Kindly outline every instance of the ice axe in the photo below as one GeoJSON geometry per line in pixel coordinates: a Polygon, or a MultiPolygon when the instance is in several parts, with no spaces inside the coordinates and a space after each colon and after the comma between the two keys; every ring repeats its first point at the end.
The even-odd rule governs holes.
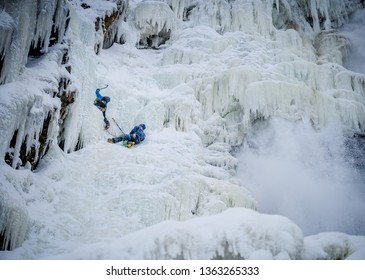
{"type": "Polygon", "coordinates": [[[123,134],[124,135],[128,135],[124,133],[124,132],[118,124],[114,118],[112,118],[112,119],[119,129],[123,134]]]}
{"type": "Polygon", "coordinates": [[[99,90],[102,90],[107,88],[108,86],[108,84],[107,84],[103,87],[99,88],[99,90]]]}

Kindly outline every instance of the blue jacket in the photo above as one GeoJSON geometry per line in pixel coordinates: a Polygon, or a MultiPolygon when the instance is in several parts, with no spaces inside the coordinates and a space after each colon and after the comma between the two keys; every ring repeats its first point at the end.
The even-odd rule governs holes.
{"type": "Polygon", "coordinates": [[[107,103],[110,102],[110,97],[106,96],[102,96],[99,89],[96,89],[96,98],[94,102],[94,105],[100,110],[104,113],[105,113],[107,107],[107,103]]]}
{"type": "Polygon", "coordinates": [[[137,144],[141,142],[145,139],[145,135],[144,130],[146,128],[145,124],[141,124],[139,125],[134,127],[131,131],[128,136],[128,141],[135,142],[135,144],[137,144]],[[136,138],[133,138],[133,134],[136,133],[136,138]]]}
{"type": "MultiPolygon", "coordinates": [[[[111,138],[112,142],[111,140],[112,143],[117,143],[123,141],[127,141],[129,145],[130,142],[134,142],[134,144],[138,144],[144,140],[145,139],[145,135],[144,131],[146,128],[145,124],[141,124],[137,126],[136,126],[131,130],[130,134],[126,135],[125,134],[121,136],[113,138],[111,138]],[[136,137],[134,139],[133,136],[134,132],[136,135],[136,137]]],[[[110,140],[109,138],[108,142],[110,140]]]]}

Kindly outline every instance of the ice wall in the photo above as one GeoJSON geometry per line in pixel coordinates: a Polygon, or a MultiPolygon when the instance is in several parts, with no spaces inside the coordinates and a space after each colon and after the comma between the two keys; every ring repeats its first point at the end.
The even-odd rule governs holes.
{"type": "Polygon", "coordinates": [[[7,53],[10,48],[12,38],[15,27],[14,21],[13,20],[11,16],[3,10],[1,11],[0,12],[0,30],[2,35],[0,38],[0,66],[1,64],[0,73],[0,83],[3,83],[2,72],[3,72],[2,68],[6,69],[4,66],[4,58],[7,54],[7,53]]]}
{"type": "MultiPolygon", "coordinates": [[[[309,118],[315,127],[319,128],[327,125],[329,121],[335,120],[355,131],[363,131],[365,118],[364,111],[364,76],[344,69],[343,65],[349,45],[348,39],[333,29],[347,22],[349,14],[361,6],[361,1],[227,1],[221,0],[199,1],[166,1],[142,1],[137,8],[136,22],[141,33],[156,38],[160,37],[159,32],[164,28],[171,30],[170,40],[166,44],[168,50],[164,53],[162,63],[165,66],[175,65],[172,73],[154,74],[163,87],[172,87],[182,81],[192,88],[195,96],[202,107],[202,113],[209,126],[216,121],[216,130],[207,133],[216,140],[227,141],[233,145],[240,145],[239,129],[244,133],[256,119],[265,119],[271,116],[279,116],[293,120],[309,118]],[[209,71],[203,73],[196,68],[208,66],[209,71]],[[159,6],[160,13],[152,12],[159,6]]],[[[207,136],[206,143],[211,143],[212,138],[207,136]]]]}
{"type": "MultiPolygon", "coordinates": [[[[124,0],[98,2],[93,11],[77,1],[54,0],[18,1],[0,1],[0,93],[1,97],[0,106],[0,154],[5,163],[16,169],[36,169],[40,161],[51,145],[58,145],[66,151],[70,152],[82,147],[85,138],[92,142],[96,137],[88,123],[83,123],[80,103],[92,104],[97,81],[94,70],[97,66],[89,61],[95,60],[97,45],[109,45],[114,42],[118,24],[113,24],[122,19],[129,2],[124,0]],[[96,21],[101,26],[101,31],[96,30],[96,21]],[[87,127],[82,131],[82,126],[87,127]]],[[[18,198],[13,200],[8,194],[9,189],[0,188],[0,211],[3,218],[0,227],[1,237],[0,247],[13,248],[20,245],[24,236],[23,228],[17,230],[13,224],[15,217],[22,216],[25,220],[27,215],[20,214],[25,208],[12,206],[12,204],[22,205],[22,200],[18,198]]]]}
{"type": "Polygon", "coordinates": [[[17,1],[1,1],[1,16],[0,26],[2,33],[0,37],[1,70],[0,77],[0,83],[8,84],[1,89],[8,98],[3,100],[4,114],[14,114],[15,118],[7,120],[4,115],[3,134],[5,139],[2,143],[1,152],[13,167],[24,165],[29,161],[34,168],[47,149],[50,142],[54,141],[67,151],[72,151],[83,146],[83,136],[81,132],[81,117],[72,118],[72,110],[69,110],[70,104],[82,102],[84,93],[91,97],[90,92],[94,92],[96,87],[95,83],[96,79],[93,71],[95,67],[85,55],[95,58],[95,52],[99,54],[101,46],[108,47],[117,39],[116,35],[119,26],[118,22],[123,20],[128,6],[128,1],[119,0],[97,2],[93,1],[80,3],[76,1],[68,2],[61,0],[17,1]],[[33,86],[19,80],[37,79],[33,86]],[[15,112],[27,112],[28,117],[21,116],[15,112]],[[84,52],[91,45],[94,51],[84,52]],[[69,123],[78,124],[69,127],[69,123]],[[69,27],[71,18],[72,31],[69,27]],[[70,7],[73,13],[70,17],[70,7]],[[80,29],[78,24],[85,29],[80,29]],[[80,60],[81,55],[85,60],[80,60]],[[73,43],[74,48],[70,47],[73,43]]]}
{"type": "Polygon", "coordinates": [[[231,1],[223,0],[209,0],[205,1],[187,0],[160,0],[159,2],[167,3],[171,8],[177,19],[184,21],[188,25],[196,26],[201,25],[206,25],[214,28],[217,32],[222,33],[229,31],[235,31],[256,32],[266,36],[272,34],[274,25],[278,29],[287,29],[294,28],[299,31],[308,31],[316,33],[333,28],[337,28],[347,21],[350,13],[361,7],[361,0],[352,1],[348,0],[344,1],[332,1],[328,0],[324,1],[314,0],[309,1],[273,0],[266,1],[256,0],[235,0],[231,1]]]}
{"type": "Polygon", "coordinates": [[[0,153],[5,162],[1,162],[0,197],[0,249],[12,249],[21,245],[28,229],[29,221],[27,208],[22,196],[29,184],[26,177],[23,182],[22,174],[5,165],[6,162],[14,168],[25,167],[25,173],[36,167],[42,157],[46,152],[49,146],[57,138],[59,116],[62,108],[63,100],[70,92],[67,88],[67,82],[70,78],[69,73],[65,68],[66,60],[67,46],[61,45],[67,25],[67,10],[65,1],[0,1],[1,12],[0,35],[1,56],[0,71],[0,93],[1,97],[0,106],[0,114],[1,118],[0,127],[0,153]]]}
{"type": "Polygon", "coordinates": [[[362,6],[361,1],[334,1],[328,0],[322,1],[318,0],[304,1],[305,0],[297,1],[276,1],[272,1],[272,13],[273,23],[276,28],[281,29],[294,28],[297,30],[314,32],[317,33],[321,31],[339,27],[348,21],[349,14],[362,6]]]}
{"type": "Polygon", "coordinates": [[[74,1],[70,8],[70,17],[69,30],[67,34],[67,42],[72,45],[69,52],[69,63],[72,67],[72,77],[75,89],[77,87],[77,95],[67,118],[64,122],[63,131],[58,137],[61,146],[64,151],[69,152],[79,149],[91,142],[93,142],[100,137],[100,126],[102,119],[96,118],[96,114],[93,113],[95,108],[88,104],[92,104],[95,98],[95,89],[104,85],[105,81],[97,79],[97,74],[95,70],[99,62],[97,56],[101,53],[103,48],[108,48],[115,42],[123,43],[125,39],[123,33],[119,29],[123,27],[129,2],[124,0],[102,1],[93,1],[74,1]],[[119,32],[123,35],[118,36],[119,32]]]}
{"type": "Polygon", "coordinates": [[[52,0],[25,1],[21,0],[13,1],[1,1],[0,6],[3,15],[8,15],[9,19],[2,17],[2,22],[7,22],[3,25],[5,37],[1,36],[1,51],[4,55],[0,79],[0,83],[15,81],[20,72],[28,61],[28,52],[36,48],[38,53],[46,53],[51,43],[53,44],[62,42],[66,28],[67,16],[67,9],[63,0],[56,1],[52,0]]]}
{"type": "Polygon", "coordinates": [[[6,84],[0,87],[3,97],[0,105],[2,109],[0,113],[3,117],[0,125],[2,130],[1,153],[7,163],[16,168],[29,164],[33,170],[36,166],[40,159],[45,153],[50,143],[56,139],[61,111],[65,111],[66,104],[71,103],[69,99],[73,94],[69,87],[70,81],[70,69],[68,64],[68,45],[63,43],[68,21],[68,10],[66,1],[5,1],[1,3],[2,13],[8,15],[2,18],[3,26],[8,28],[2,37],[3,55],[1,73],[1,82],[6,84]],[[28,79],[34,79],[33,83],[29,84],[28,79]]]}
{"type": "MultiPolygon", "coordinates": [[[[156,47],[174,35],[171,41],[169,51],[164,54],[164,64],[199,64],[228,52],[226,48],[235,40],[235,46],[241,53],[238,60],[231,63],[230,68],[214,71],[214,75],[199,77],[200,73],[189,72],[180,72],[176,78],[185,81],[192,88],[206,118],[211,115],[217,114],[228,128],[241,123],[246,130],[255,118],[277,115],[298,119],[305,115],[309,116],[319,128],[335,115],[340,115],[340,121],[354,129],[361,130],[363,125],[363,77],[352,73],[341,67],[348,44],[346,39],[330,30],[346,21],[349,13],[359,6],[361,1],[236,1],[213,0],[209,1],[141,1],[135,8],[135,22],[140,34],[140,43],[156,47]],[[324,79],[317,80],[318,74],[333,68],[337,69],[324,79]],[[189,39],[196,35],[195,44],[184,45],[184,31],[189,39]],[[211,48],[209,58],[198,50],[200,46],[211,48]],[[230,37],[229,32],[241,32],[241,40],[230,37]],[[280,24],[276,15],[286,15],[286,19],[280,24]],[[269,64],[276,65],[270,69],[257,71],[269,64]],[[323,110],[323,104],[330,104],[330,110],[323,110]],[[201,31],[194,26],[206,26],[201,31]],[[188,32],[189,28],[194,28],[194,33],[188,32]],[[316,41],[312,41],[317,32],[316,41]],[[303,36],[303,32],[311,30],[303,36]]],[[[63,1],[41,1],[36,5],[32,3],[21,5],[21,9],[16,9],[18,2],[3,2],[1,27],[4,32],[0,44],[3,57],[1,76],[3,81],[14,79],[28,60],[26,49],[30,49],[36,54],[47,53],[50,45],[62,41],[67,24],[67,9],[63,1]],[[24,30],[24,26],[28,26],[35,32],[17,36],[24,30]],[[22,48],[9,48],[13,44],[20,45],[22,48]],[[29,16],[19,16],[26,11],[29,16]],[[52,37],[58,34],[56,41],[52,37]]],[[[84,14],[89,20],[101,14],[106,18],[111,16],[126,3],[119,1],[111,1],[106,8],[99,3],[84,2],[84,14]]],[[[59,138],[68,151],[74,150],[80,140],[78,133],[66,133],[59,138]]],[[[86,89],[93,79],[80,72],[85,78],[76,78],[85,93],[91,91],[94,85],[86,89]]],[[[231,136],[224,131],[211,133],[222,135],[220,140],[228,140],[233,144],[237,134],[237,128],[233,128],[231,136]]],[[[192,113],[182,120],[176,119],[177,127],[182,123],[197,123],[196,114],[192,113]]],[[[103,35],[96,30],[95,46],[103,35]]],[[[93,32],[90,25],[84,33],[93,32]]],[[[89,136],[81,136],[81,142],[89,136]]],[[[182,124],[182,129],[186,129],[186,125],[182,124]]]]}

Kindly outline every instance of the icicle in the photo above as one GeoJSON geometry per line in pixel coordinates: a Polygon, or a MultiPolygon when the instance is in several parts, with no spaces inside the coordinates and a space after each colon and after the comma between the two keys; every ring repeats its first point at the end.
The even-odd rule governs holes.
{"type": "Polygon", "coordinates": [[[192,24],[196,26],[201,25],[209,26],[221,34],[225,32],[230,30],[231,23],[230,6],[226,1],[222,0],[210,0],[208,1],[199,1],[196,7],[192,10],[191,17],[192,24]]]}
{"type": "Polygon", "coordinates": [[[191,0],[162,0],[162,2],[164,2],[168,4],[171,8],[174,13],[179,20],[183,20],[184,14],[189,7],[193,5],[197,1],[191,0]]]}
{"type": "Polygon", "coordinates": [[[194,95],[193,89],[187,86],[181,86],[173,90],[170,98],[163,103],[167,106],[165,121],[172,123],[175,129],[179,131],[189,131],[194,121],[197,117],[195,112],[198,112],[198,103],[194,95]]]}
{"type": "Polygon", "coordinates": [[[67,19],[66,14],[68,10],[66,4],[64,0],[39,0],[36,22],[37,22],[36,26],[35,33],[33,40],[33,46],[43,45],[43,52],[47,53],[50,43],[51,37],[52,32],[57,30],[58,35],[57,42],[62,42],[64,36],[66,23],[67,19]]]}
{"type": "Polygon", "coordinates": [[[342,25],[348,21],[348,15],[353,11],[357,9],[362,7],[361,1],[340,1],[318,0],[310,0],[310,13],[313,20],[313,29],[316,33],[322,30],[328,30],[334,27],[338,27],[342,25]]]}
{"type": "MultiPolygon", "coordinates": [[[[4,241],[3,248],[0,249],[8,249],[12,250],[21,245],[25,237],[29,224],[29,219],[27,210],[24,202],[22,202],[22,198],[14,191],[12,184],[17,184],[17,180],[15,174],[7,174],[8,178],[1,178],[0,183],[0,235],[4,236],[4,241]]],[[[1,177],[5,176],[2,173],[1,177]]]]}
{"type": "Polygon", "coordinates": [[[48,51],[50,40],[56,39],[51,37],[52,32],[57,32],[58,37],[56,42],[62,42],[65,31],[67,18],[66,16],[68,3],[64,0],[47,0],[29,1],[16,0],[12,1],[7,1],[3,5],[3,11],[1,11],[1,18],[0,27],[2,35],[0,41],[0,55],[2,55],[4,60],[3,64],[4,66],[1,72],[0,83],[9,82],[14,81],[28,61],[28,54],[31,47],[34,48],[36,54],[45,53],[48,51]],[[10,48],[11,44],[18,47],[10,48]]]}
{"type": "Polygon", "coordinates": [[[238,106],[240,100],[242,99],[242,95],[246,90],[248,85],[253,82],[257,81],[261,78],[260,74],[256,71],[247,67],[240,67],[232,68],[216,78],[213,87],[213,91],[212,100],[205,103],[208,104],[212,104],[212,108],[211,111],[218,112],[222,117],[229,113],[233,110],[235,110],[235,102],[238,106]]]}
{"type": "Polygon", "coordinates": [[[4,68],[1,73],[2,77],[1,78],[2,82],[10,82],[14,80],[18,74],[20,70],[25,64],[27,60],[28,51],[32,40],[32,31],[35,27],[36,9],[36,1],[26,1],[17,0],[13,1],[5,1],[3,5],[4,11],[11,16],[14,23],[14,29],[13,34],[11,37],[12,42],[9,44],[15,44],[17,48],[8,48],[3,62],[4,68]]]}
{"type": "MultiPolygon", "coordinates": [[[[0,61],[3,61],[5,57],[9,54],[10,51],[11,43],[15,28],[15,24],[12,18],[9,14],[4,11],[0,11],[0,34],[1,32],[0,41],[0,61]]],[[[0,84],[4,83],[5,79],[8,75],[9,70],[10,70],[8,65],[6,63],[2,63],[2,68],[0,72],[1,76],[0,77],[0,84]]]]}
{"type": "Polygon", "coordinates": [[[12,18],[9,14],[4,11],[0,11],[0,31],[2,35],[1,37],[0,35],[0,51],[1,59],[3,59],[10,47],[12,36],[15,28],[15,24],[12,18]]]}

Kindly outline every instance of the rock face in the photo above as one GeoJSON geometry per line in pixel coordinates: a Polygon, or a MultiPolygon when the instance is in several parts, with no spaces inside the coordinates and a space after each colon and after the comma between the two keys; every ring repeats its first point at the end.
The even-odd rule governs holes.
{"type": "MultiPolygon", "coordinates": [[[[101,39],[96,44],[94,48],[96,54],[99,54],[101,49],[106,49],[110,47],[115,43],[119,43],[121,44],[125,43],[124,39],[119,37],[118,34],[119,25],[120,21],[127,21],[127,13],[129,6],[129,0],[115,0],[116,7],[110,11],[105,11],[99,16],[95,20],[95,30],[97,34],[101,34],[101,39]]],[[[90,6],[82,6],[86,9],[90,8],[90,6]]]]}
{"type": "Polygon", "coordinates": [[[117,4],[117,9],[113,11],[113,13],[109,16],[105,16],[105,18],[103,18],[103,35],[104,33],[103,47],[104,49],[108,48],[112,46],[114,42],[120,43],[124,44],[124,41],[120,41],[117,37],[118,29],[118,24],[120,17],[124,21],[128,20],[127,19],[128,2],[127,2],[123,0],[118,0],[116,4],[117,4]]]}

